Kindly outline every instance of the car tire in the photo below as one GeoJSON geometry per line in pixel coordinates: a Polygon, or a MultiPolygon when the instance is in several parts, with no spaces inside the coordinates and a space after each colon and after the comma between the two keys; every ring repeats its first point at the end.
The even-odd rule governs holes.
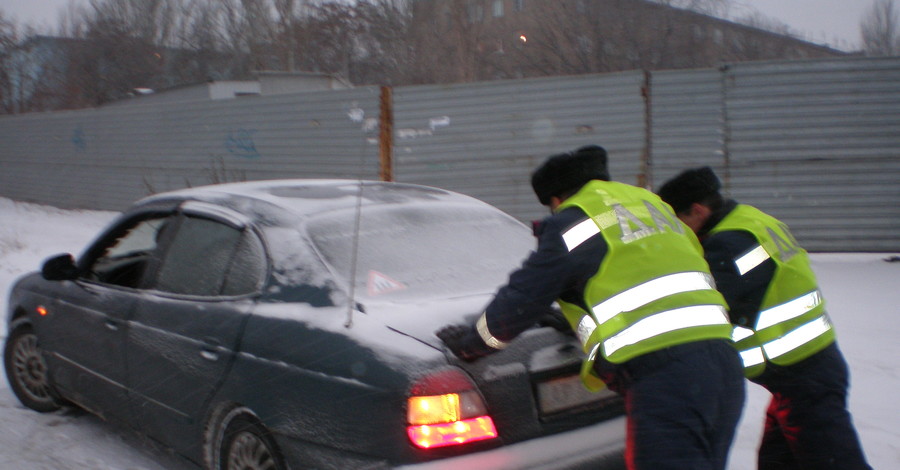
{"type": "Polygon", "coordinates": [[[13,392],[20,402],[26,407],[39,412],[51,412],[62,408],[50,381],[47,364],[39,345],[37,336],[28,325],[23,325],[13,329],[7,338],[4,350],[4,363],[7,379],[13,392]]]}
{"type": "Polygon", "coordinates": [[[207,466],[214,470],[285,470],[286,468],[277,446],[268,430],[248,411],[237,408],[226,414],[219,426],[213,449],[215,461],[207,466]]]}

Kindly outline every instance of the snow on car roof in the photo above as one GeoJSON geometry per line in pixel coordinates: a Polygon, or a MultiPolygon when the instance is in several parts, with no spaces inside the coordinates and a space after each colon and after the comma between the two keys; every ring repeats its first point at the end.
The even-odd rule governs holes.
{"type": "Polygon", "coordinates": [[[178,190],[157,194],[140,200],[137,204],[142,205],[167,200],[194,200],[217,202],[236,198],[264,202],[298,215],[306,216],[323,212],[350,208],[361,205],[398,204],[434,200],[464,202],[477,202],[474,198],[442,189],[414,184],[375,181],[336,179],[284,179],[280,180],[252,181],[211,185],[178,190]]]}

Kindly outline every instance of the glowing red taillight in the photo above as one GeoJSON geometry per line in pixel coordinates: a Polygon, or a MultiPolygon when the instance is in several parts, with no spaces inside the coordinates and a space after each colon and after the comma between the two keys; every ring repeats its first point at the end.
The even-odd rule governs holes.
{"type": "Polygon", "coordinates": [[[446,369],[431,374],[420,380],[412,387],[407,409],[408,435],[413,444],[421,448],[431,448],[463,444],[497,437],[498,434],[491,417],[487,415],[486,407],[483,400],[470,379],[460,369],[446,369]]]}
{"type": "Polygon", "coordinates": [[[410,426],[407,429],[409,437],[414,444],[421,448],[433,448],[467,443],[497,437],[497,432],[489,415],[475,418],[456,421],[449,423],[434,424],[430,425],[410,426]]]}

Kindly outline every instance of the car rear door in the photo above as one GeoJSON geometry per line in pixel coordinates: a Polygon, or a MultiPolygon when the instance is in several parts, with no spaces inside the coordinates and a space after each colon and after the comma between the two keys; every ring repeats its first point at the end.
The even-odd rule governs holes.
{"type": "Polygon", "coordinates": [[[230,367],[243,325],[255,302],[255,296],[263,279],[266,265],[262,244],[256,234],[236,217],[222,217],[222,211],[212,214],[195,208],[180,215],[176,231],[168,243],[147,295],[135,308],[129,322],[127,345],[128,382],[136,415],[144,431],[179,451],[190,454],[198,443],[198,427],[209,400],[230,367]]]}

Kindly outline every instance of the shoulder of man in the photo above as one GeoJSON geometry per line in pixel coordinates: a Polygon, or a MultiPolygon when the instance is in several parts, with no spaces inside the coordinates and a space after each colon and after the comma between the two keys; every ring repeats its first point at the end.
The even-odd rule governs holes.
{"type": "Polygon", "coordinates": [[[583,210],[577,207],[568,207],[541,220],[535,228],[535,236],[542,240],[546,237],[559,237],[569,229],[588,217],[583,210]]]}
{"type": "Polygon", "coordinates": [[[753,234],[745,230],[724,230],[711,235],[706,236],[702,241],[702,246],[707,253],[712,252],[723,252],[735,255],[741,254],[747,250],[759,244],[753,234]]]}

